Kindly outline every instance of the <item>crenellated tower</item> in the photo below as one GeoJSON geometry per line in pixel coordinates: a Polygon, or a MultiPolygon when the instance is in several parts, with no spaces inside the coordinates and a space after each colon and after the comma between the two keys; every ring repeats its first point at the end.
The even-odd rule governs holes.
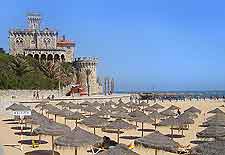
{"type": "Polygon", "coordinates": [[[97,82],[97,77],[96,68],[98,61],[98,59],[94,57],[77,57],[79,58],[75,58],[74,64],[73,64],[77,79],[77,82],[79,82],[85,90],[87,93],[88,89],[88,84],[89,82],[89,87],[90,93],[91,95],[95,94],[99,94],[102,93],[102,89],[101,85],[97,82]]]}
{"type": "Polygon", "coordinates": [[[29,29],[34,29],[39,30],[40,29],[41,19],[41,15],[38,13],[29,13],[27,16],[27,20],[29,29]]]}

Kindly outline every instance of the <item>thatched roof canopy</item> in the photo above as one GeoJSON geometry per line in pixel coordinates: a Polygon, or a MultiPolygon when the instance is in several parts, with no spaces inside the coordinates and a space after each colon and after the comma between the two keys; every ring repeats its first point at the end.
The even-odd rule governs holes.
{"type": "Polygon", "coordinates": [[[157,119],[159,119],[164,117],[164,115],[161,115],[159,112],[155,111],[151,113],[148,115],[150,118],[157,119]]]}
{"type": "Polygon", "coordinates": [[[145,108],[142,110],[149,112],[156,112],[157,110],[156,109],[151,107],[152,106],[149,106],[145,108]]]}
{"type": "Polygon", "coordinates": [[[139,138],[134,141],[135,145],[144,145],[142,146],[147,147],[155,149],[162,150],[170,152],[174,152],[176,153],[178,149],[179,143],[176,142],[170,138],[157,131],[156,132],[149,134],[141,138],[139,138]]]}
{"type": "Polygon", "coordinates": [[[127,147],[128,146],[121,144],[119,144],[114,147],[102,152],[98,153],[98,155],[140,155],[138,154],[135,152],[134,152],[127,147]]]}
{"type": "Polygon", "coordinates": [[[18,104],[14,103],[13,104],[6,108],[6,110],[19,111],[29,110],[31,109],[27,107],[22,104],[18,104]]]}
{"type": "Polygon", "coordinates": [[[225,122],[225,114],[223,113],[216,113],[216,114],[207,118],[208,121],[213,120],[224,120],[225,122]]]}
{"type": "Polygon", "coordinates": [[[81,103],[79,104],[81,105],[89,105],[91,103],[89,101],[85,101],[81,103]]]}
{"type": "Polygon", "coordinates": [[[79,147],[92,145],[102,141],[102,138],[87,131],[78,127],[75,127],[73,130],[67,133],[63,136],[59,137],[60,138],[55,139],[55,145],[59,146],[70,147],[79,147]]]}
{"type": "Polygon", "coordinates": [[[165,108],[164,107],[157,103],[151,106],[151,107],[157,110],[161,109],[165,108]]]}
{"type": "Polygon", "coordinates": [[[196,136],[202,138],[211,138],[224,137],[225,135],[225,128],[221,126],[210,126],[200,132],[197,133],[196,136]]]}
{"type": "Polygon", "coordinates": [[[74,114],[73,112],[69,110],[64,108],[65,109],[62,109],[58,115],[64,117],[70,116],[74,114]]]}
{"type": "Polygon", "coordinates": [[[122,112],[117,111],[112,113],[109,115],[113,118],[127,119],[132,119],[132,117],[127,114],[128,113],[122,112]]]}
{"type": "Polygon", "coordinates": [[[153,121],[149,116],[145,115],[141,115],[143,116],[138,116],[133,118],[134,121],[144,123],[154,123],[154,119],[153,121]]]}
{"type": "Polygon", "coordinates": [[[132,117],[137,117],[144,116],[146,114],[144,112],[137,110],[130,112],[128,115],[132,117]]]}
{"type": "Polygon", "coordinates": [[[38,128],[34,129],[34,133],[40,134],[42,135],[46,135],[57,136],[65,134],[65,133],[70,131],[70,128],[67,126],[66,125],[55,122],[48,120],[50,121],[44,122],[43,121],[43,125],[42,123],[38,128]]]}
{"type": "Polygon", "coordinates": [[[104,119],[99,117],[93,116],[89,116],[91,117],[84,118],[80,123],[85,125],[89,127],[96,128],[101,128],[106,126],[110,123],[106,122],[108,121],[104,119]]]}
{"type": "Polygon", "coordinates": [[[173,111],[169,109],[167,109],[165,110],[160,112],[161,115],[168,116],[176,116],[177,114],[173,111]]]}
{"type": "Polygon", "coordinates": [[[96,107],[88,105],[88,106],[83,108],[82,110],[87,111],[85,112],[90,112],[95,113],[99,111],[96,107]]]}
{"type": "Polygon", "coordinates": [[[170,110],[176,110],[180,109],[180,107],[173,105],[172,105],[167,109],[170,110]]]}
{"type": "Polygon", "coordinates": [[[128,123],[128,122],[125,121],[121,119],[116,119],[116,120],[110,123],[106,126],[106,128],[113,129],[134,129],[137,127],[133,125],[128,123]]]}
{"type": "Polygon", "coordinates": [[[71,120],[78,120],[86,117],[84,116],[80,113],[76,111],[76,113],[75,111],[72,115],[66,116],[66,119],[71,120]]]}
{"type": "Polygon", "coordinates": [[[201,112],[202,111],[197,108],[193,106],[189,108],[184,111],[185,112],[198,113],[200,114],[201,112]]]}
{"type": "Polygon", "coordinates": [[[225,141],[221,141],[217,140],[218,141],[213,141],[207,142],[200,144],[199,145],[192,148],[191,153],[194,155],[224,155],[225,153],[225,141]]]}
{"type": "Polygon", "coordinates": [[[167,126],[178,126],[182,124],[178,121],[179,120],[173,117],[168,117],[170,118],[167,118],[159,123],[160,125],[167,126]]]}
{"type": "Polygon", "coordinates": [[[82,109],[82,106],[78,104],[72,103],[74,102],[69,102],[66,107],[70,108],[71,109],[82,109]]]}
{"type": "Polygon", "coordinates": [[[55,105],[58,106],[66,107],[68,103],[64,101],[60,101],[60,102],[55,105]]]}
{"type": "Polygon", "coordinates": [[[224,115],[224,112],[218,108],[215,109],[208,112],[209,113],[223,113],[224,115]]]}

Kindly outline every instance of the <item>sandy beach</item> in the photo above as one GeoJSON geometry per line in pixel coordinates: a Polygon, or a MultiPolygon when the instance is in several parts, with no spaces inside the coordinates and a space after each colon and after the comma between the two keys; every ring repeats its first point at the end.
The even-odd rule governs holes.
{"type": "MultiPolygon", "coordinates": [[[[184,131],[185,138],[175,138],[174,140],[178,142],[183,145],[191,144],[191,146],[195,146],[189,142],[192,140],[197,140],[196,133],[204,129],[204,128],[198,126],[207,118],[205,117],[211,116],[207,112],[221,106],[224,102],[221,100],[201,100],[199,101],[195,100],[190,101],[176,101],[168,102],[170,101],[162,102],[156,102],[167,108],[172,105],[180,107],[182,113],[186,109],[192,106],[199,108],[202,112],[196,120],[195,118],[195,124],[191,125],[189,130],[184,131]]],[[[7,124],[8,122],[2,120],[8,119],[13,117],[6,113],[1,110],[0,119],[0,144],[3,145],[4,155],[15,155],[13,154],[21,155],[29,151],[40,149],[51,149],[51,140],[50,136],[42,136],[42,140],[49,142],[48,144],[44,144],[39,146],[39,148],[34,149],[29,145],[23,145],[23,151],[20,151],[19,148],[20,147],[18,141],[20,140],[20,136],[14,134],[17,130],[12,130],[11,127],[19,126],[16,124],[7,124]],[[4,146],[7,145],[19,145],[15,147],[9,146],[4,146]]],[[[154,153],[153,149],[138,147],[136,147],[132,150],[142,155],[148,155],[154,153]]],[[[141,136],[141,132],[136,130],[127,130],[119,137],[126,136],[141,136]]],[[[108,136],[114,140],[116,140],[116,134],[102,132],[101,129],[96,129],[96,134],[102,137],[104,136],[108,136]]],[[[65,155],[69,155],[74,154],[74,150],[67,148],[57,148],[56,146],[56,150],[61,153],[59,154],[65,155]]],[[[164,134],[170,134],[170,127],[158,127],[159,131],[164,134]]],[[[78,154],[85,155],[89,154],[85,151],[89,148],[82,148],[78,149],[78,154]]],[[[133,140],[129,140],[121,138],[120,142],[125,144],[129,144],[133,142],[133,140]]],[[[74,129],[75,126],[74,121],[67,120],[67,125],[74,129]]],[[[89,128],[83,125],[79,124],[80,127],[88,131],[93,133],[93,129],[89,128]]],[[[154,129],[154,126],[148,124],[144,124],[144,129],[154,129]]],[[[172,155],[173,153],[164,152],[159,150],[158,155],[172,155]]],[[[57,117],[57,122],[64,123],[64,117],[57,117]]],[[[38,139],[38,136],[34,137],[23,136],[23,139],[38,139]]],[[[151,132],[144,132],[145,136],[151,132]]],[[[59,102],[50,102],[54,105],[59,102]]],[[[154,104],[153,102],[149,102],[150,106],[154,104]]],[[[138,129],[142,126],[138,123],[138,129]]],[[[174,133],[179,134],[177,130],[175,130],[174,133]]],[[[225,109],[221,107],[220,109],[224,111],[225,109]]],[[[49,118],[54,118],[51,114],[49,118]]],[[[134,125],[136,123],[132,122],[134,125]]]]}

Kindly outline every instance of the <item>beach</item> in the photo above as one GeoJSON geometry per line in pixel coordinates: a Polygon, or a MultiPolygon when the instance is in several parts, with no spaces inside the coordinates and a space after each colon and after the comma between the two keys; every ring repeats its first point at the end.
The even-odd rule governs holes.
{"type": "MultiPolygon", "coordinates": [[[[211,114],[207,114],[207,112],[214,109],[218,107],[225,112],[225,108],[219,106],[224,104],[223,100],[205,100],[197,100],[175,101],[169,102],[170,101],[159,102],[161,101],[156,102],[165,107],[165,108],[159,111],[161,111],[167,108],[172,105],[177,106],[181,108],[181,113],[192,106],[194,106],[202,111],[198,118],[196,119],[194,124],[190,125],[189,130],[185,130],[184,133],[185,137],[181,138],[174,138],[174,140],[182,145],[186,146],[190,144],[194,147],[196,145],[189,142],[193,140],[198,140],[195,134],[205,128],[198,126],[211,114]]],[[[3,145],[4,155],[22,155],[27,152],[40,149],[46,150],[45,149],[51,150],[51,136],[42,136],[41,139],[46,141],[49,143],[40,145],[38,148],[32,148],[31,145],[23,145],[23,151],[18,150],[20,147],[18,141],[20,140],[20,136],[14,134],[17,130],[12,130],[11,127],[19,126],[16,124],[7,124],[8,122],[2,120],[12,118],[9,112],[5,112],[5,110],[1,109],[0,120],[0,144],[3,145]],[[19,145],[14,147],[10,146],[4,146],[7,145],[19,145]]],[[[135,130],[136,129],[128,130],[124,130],[124,133],[120,134],[120,142],[127,145],[133,143],[134,140],[123,139],[122,136],[134,136],[141,137],[141,131],[136,130],[141,128],[141,123],[137,123],[139,127],[135,130]]],[[[140,147],[136,147],[132,150],[142,155],[148,155],[154,153],[154,149],[140,147]]],[[[104,132],[100,129],[96,129],[96,135],[103,137],[103,136],[107,136],[116,141],[117,134],[113,133],[108,133],[104,132]]],[[[70,148],[64,148],[56,147],[56,151],[57,151],[62,155],[69,155],[74,154],[74,149],[70,148]]],[[[161,133],[166,134],[170,134],[170,128],[165,126],[156,127],[161,133]]],[[[78,148],[78,155],[88,155],[87,150],[91,148],[89,147],[85,148],[78,148]]],[[[78,125],[78,126],[92,133],[93,133],[93,128],[89,128],[81,124],[78,125]]],[[[75,125],[74,121],[67,120],[67,125],[73,129],[75,125]]],[[[172,155],[173,153],[162,151],[158,151],[158,155],[172,155]]],[[[154,126],[146,123],[144,125],[144,129],[154,129],[154,126]]],[[[38,139],[38,136],[30,137],[32,136],[23,136],[23,138],[28,140],[33,139],[38,139]]],[[[57,117],[57,122],[64,123],[64,117],[57,117]]],[[[12,103],[11,99],[4,99],[5,104],[9,105],[12,103]]],[[[26,103],[26,105],[31,105],[29,106],[33,107],[38,103],[26,103]]],[[[52,101],[50,102],[53,106],[60,101],[52,101]]],[[[178,133],[178,130],[174,130],[174,134],[180,134],[181,134],[181,131],[178,133]]],[[[149,105],[156,104],[152,101],[149,101],[149,105]]],[[[150,133],[152,132],[144,132],[144,136],[150,133]]],[[[50,118],[54,119],[54,115],[50,115],[50,118]]],[[[135,122],[129,122],[134,125],[135,125],[135,122]]],[[[37,125],[33,128],[38,127],[37,125]]]]}

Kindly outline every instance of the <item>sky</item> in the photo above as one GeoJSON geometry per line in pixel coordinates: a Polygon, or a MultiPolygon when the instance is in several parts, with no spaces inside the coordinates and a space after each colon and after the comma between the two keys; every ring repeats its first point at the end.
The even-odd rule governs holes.
{"type": "Polygon", "coordinates": [[[225,90],[225,4],[224,0],[152,0],[65,0],[8,0],[1,2],[0,46],[8,51],[8,32],[9,28],[25,28],[27,25],[25,16],[29,12],[37,12],[41,13],[43,17],[42,26],[57,29],[59,33],[76,42],[76,56],[94,56],[99,58],[99,63],[97,69],[99,77],[114,77],[117,91],[144,91],[159,90],[163,91],[170,90],[225,90]]]}

